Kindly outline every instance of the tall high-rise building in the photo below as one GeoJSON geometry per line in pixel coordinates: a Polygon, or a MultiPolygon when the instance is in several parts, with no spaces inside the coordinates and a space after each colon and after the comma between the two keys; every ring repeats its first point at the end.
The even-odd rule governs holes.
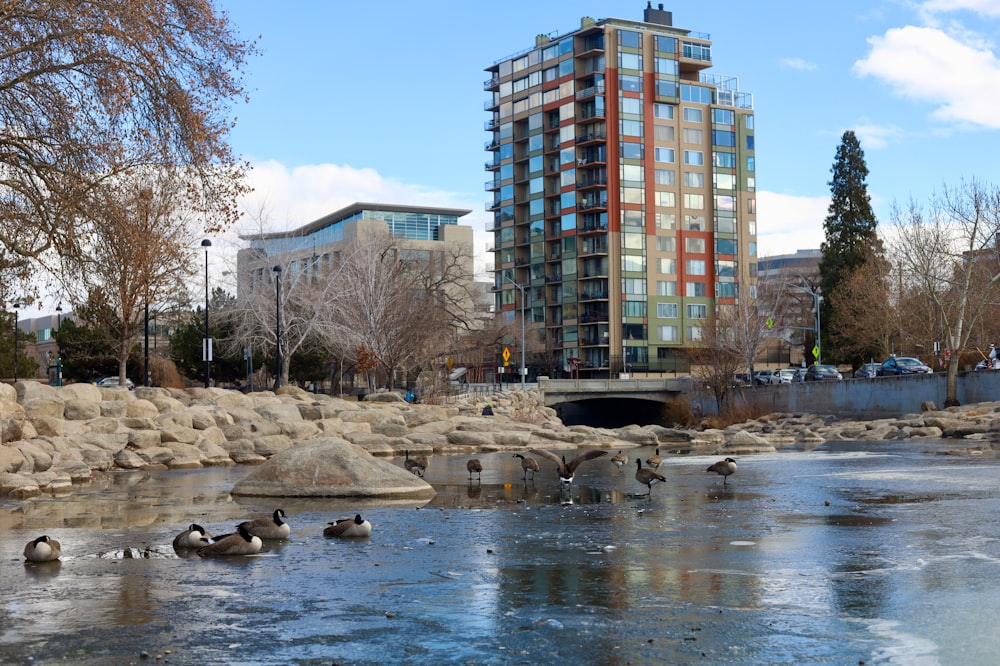
{"type": "Polygon", "coordinates": [[[642,21],[582,18],[579,28],[565,35],[538,35],[534,46],[487,66],[487,170],[492,176],[485,186],[493,195],[486,205],[493,214],[494,289],[498,316],[512,324],[525,313],[529,354],[538,359],[538,370],[578,371],[581,378],[620,372],[684,371],[687,367],[685,348],[697,345],[702,328],[718,309],[754,294],[756,271],[756,224],[753,96],[740,91],[736,77],[710,73],[713,46],[709,35],[673,27],[671,12],[648,5],[642,21]]]}

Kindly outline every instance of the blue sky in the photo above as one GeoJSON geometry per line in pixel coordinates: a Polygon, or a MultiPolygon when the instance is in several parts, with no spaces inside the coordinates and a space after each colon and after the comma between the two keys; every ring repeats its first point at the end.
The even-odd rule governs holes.
{"type": "MultiPolygon", "coordinates": [[[[259,37],[260,54],[248,63],[249,102],[234,109],[238,124],[231,137],[236,152],[253,163],[254,194],[243,203],[249,214],[239,231],[291,229],[356,201],[429,204],[473,209],[462,221],[477,228],[476,251],[481,254],[490,239],[484,234],[486,191],[485,66],[534,45],[536,34],[567,34],[579,27],[581,17],[641,20],[646,0],[578,0],[572,3],[507,0],[503,2],[354,2],[315,0],[217,0],[245,38],[259,37]]],[[[742,90],[755,95],[759,255],[771,255],[819,247],[829,199],[830,170],[843,131],[853,128],[860,138],[870,172],[868,184],[880,225],[887,227],[891,201],[924,200],[944,186],[975,178],[996,186],[994,162],[1000,145],[1000,64],[995,53],[1000,23],[999,0],[848,0],[842,3],[761,1],[756,3],[685,1],[664,3],[677,27],[711,35],[714,73],[737,76],[742,90]]]]}

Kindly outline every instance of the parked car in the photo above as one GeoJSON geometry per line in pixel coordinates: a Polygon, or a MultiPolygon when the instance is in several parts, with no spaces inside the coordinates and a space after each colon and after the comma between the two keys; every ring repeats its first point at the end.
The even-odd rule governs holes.
{"type": "Polygon", "coordinates": [[[792,383],[799,382],[804,382],[805,380],[806,369],[802,368],[794,368],[794,373],[792,379],[792,383]]]}
{"type": "MultiPolygon", "coordinates": [[[[118,376],[113,376],[111,377],[106,377],[99,379],[94,382],[97,386],[106,387],[117,387],[121,386],[118,376]]],[[[125,386],[130,390],[135,390],[135,385],[132,380],[126,378],[126,382],[125,386]]]]}
{"type": "Polygon", "coordinates": [[[735,388],[743,387],[747,387],[751,385],[751,382],[749,373],[735,373],[732,380],[731,385],[735,388]]]}
{"type": "Polygon", "coordinates": [[[842,380],[843,376],[833,365],[813,364],[806,369],[804,377],[805,381],[834,380],[842,380]]]}
{"type": "Polygon", "coordinates": [[[784,384],[793,382],[797,369],[793,368],[784,368],[773,371],[769,377],[769,384],[784,384]]]}
{"type": "Polygon", "coordinates": [[[770,383],[771,372],[766,370],[760,370],[754,373],[754,380],[755,384],[760,385],[765,385],[770,383]]]}
{"type": "Polygon", "coordinates": [[[934,371],[918,359],[910,357],[898,357],[888,359],[882,363],[878,371],[879,376],[895,376],[915,374],[929,374],[934,371]]]}
{"type": "Polygon", "coordinates": [[[881,364],[875,363],[865,363],[853,373],[854,378],[872,378],[878,376],[881,364]]]}

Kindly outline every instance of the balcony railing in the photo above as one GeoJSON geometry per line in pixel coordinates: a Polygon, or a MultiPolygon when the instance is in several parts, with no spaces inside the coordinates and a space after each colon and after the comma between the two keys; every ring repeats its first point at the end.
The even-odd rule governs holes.
{"type": "Polygon", "coordinates": [[[484,90],[490,90],[497,87],[499,84],[500,77],[497,75],[483,82],[484,90]]]}

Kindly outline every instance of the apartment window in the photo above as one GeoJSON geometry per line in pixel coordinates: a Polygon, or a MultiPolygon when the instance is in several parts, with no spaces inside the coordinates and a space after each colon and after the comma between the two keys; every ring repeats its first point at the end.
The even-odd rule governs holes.
{"type": "Polygon", "coordinates": [[[641,117],[642,113],[642,101],[637,98],[630,98],[624,97],[620,99],[621,110],[622,114],[628,114],[641,117]]]}
{"type": "Polygon", "coordinates": [[[685,193],[683,196],[684,202],[684,208],[694,210],[704,210],[704,195],[698,194],[685,193]]]}
{"type": "Polygon", "coordinates": [[[673,213],[656,213],[656,229],[671,230],[676,229],[676,215],[673,213]]]}
{"type": "Polygon", "coordinates": [[[676,53],[678,40],[674,37],[658,36],[654,36],[656,50],[665,53],[676,53]]]}
{"type": "Polygon", "coordinates": [[[642,204],[644,200],[645,190],[641,187],[621,187],[621,199],[622,203],[631,204],[642,204]]]}
{"type": "Polygon", "coordinates": [[[730,190],[735,188],[735,176],[732,174],[717,172],[714,177],[716,188],[722,190],[730,190]]]}
{"type": "Polygon", "coordinates": [[[706,275],[706,264],[705,260],[700,260],[690,259],[685,261],[685,270],[688,275],[693,275],[702,276],[706,275]]]}
{"type": "Polygon", "coordinates": [[[686,252],[698,254],[705,254],[705,238],[699,238],[689,237],[685,239],[685,248],[686,252]]]}
{"type": "Polygon", "coordinates": [[[620,47],[641,49],[641,33],[633,31],[623,30],[618,30],[618,39],[620,47]]]}
{"type": "Polygon", "coordinates": [[[621,142],[620,147],[622,159],[632,159],[641,160],[643,155],[643,147],[641,143],[627,142],[621,142]]]}
{"type": "Polygon", "coordinates": [[[735,147],[736,143],[735,138],[735,133],[730,131],[712,130],[712,144],[716,146],[725,147],[735,147]]]}
{"type": "Polygon", "coordinates": [[[685,186],[695,188],[704,188],[704,173],[696,172],[684,171],[684,182],[685,186]]]}
{"type": "Polygon", "coordinates": [[[664,280],[658,280],[656,283],[656,296],[677,296],[676,281],[664,280]]]}
{"type": "Polygon", "coordinates": [[[695,144],[701,144],[704,140],[704,134],[703,130],[699,129],[684,128],[682,131],[682,140],[684,143],[695,144]]]}
{"type": "Polygon", "coordinates": [[[736,166],[735,154],[727,152],[715,151],[713,154],[713,161],[716,167],[734,169],[736,166]]]}
{"type": "Polygon", "coordinates": [[[619,68],[624,69],[640,71],[642,70],[642,56],[636,53],[623,52],[619,52],[619,68]]]}
{"type": "Polygon", "coordinates": [[[656,192],[656,205],[659,207],[671,208],[676,207],[676,194],[673,192],[656,192]]]}
{"type": "Polygon", "coordinates": [[[672,258],[657,258],[657,271],[659,274],[670,275],[676,275],[676,260],[672,258]]]}
{"type": "Polygon", "coordinates": [[[712,89],[705,87],[686,84],[681,84],[681,99],[684,101],[698,103],[707,105],[712,103],[712,89]]]}
{"type": "Polygon", "coordinates": [[[747,157],[746,162],[746,167],[747,171],[751,172],[755,172],[755,158],[751,156],[752,157],[747,157]]]}
{"type": "Polygon", "coordinates": [[[684,229],[692,231],[708,231],[704,216],[698,215],[684,215],[684,229]]]}
{"type": "Polygon", "coordinates": [[[676,252],[676,237],[672,236],[656,236],[656,249],[660,252],[676,252]]]}
{"type": "Polygon", "coordinates": [[[620,172],[621,178],[624,183],[641,185],[644,180],[644,171],[642,166],[637,165],[623,164],[620,168],[620,172]]]}
{"type": "Polygon", "coordinates": [[[746,129],[750,130],[754,130],[754,115],[746,115],[745,118],[746,118],[745,125],[746,129]]]}
{"type": "Polygon", "coordinates": [[[702,151],[685,150],[683,151],[684,163],[688,165],[699,166],[704,166],[704,155],[702,151]]]}
{"type": "Polygon", "coordinates": [[[623,284],[623,293],[634,295],[646,295],[646,280],[630,278],[625,278],[622,280],[623,284]]]}
{"type": "Polygon", "coordinates": [[[707,318],[707,305],[703,304],[689,304],[686,306],[687,310],[687,319],[703,319],[707,318]]]}
{"type": "Polygon", "coordinates": [[[657,327],[659,341],[666,342],[674,342],[678,340],[679,327],[675,326],[667,325],[657,327]]]}
{"type": "MultiPolygon", "coordinates": [[[[622,270],[629,272],[645,272],[645,257],[640,255],[622,255],[622,270]]],[[[645,287],[643,287],[643,291],[641,293],[645,293],[645,287]]],[[[641,292],[626,292],[629,293],[639,293],[641,292]]]]}
{"type": "Polygon", "coordinates": [[[663,319],[669,318],[674,319],[678,317],[678,303],[657,303],[657,317],[663,319]]]}
{"type": "Polygon", "coordinates": [[[716,244],[716,253],[720,255],[736,255],[736,243],[734,239],[721,238],[717,237],[715,242],[716,244]]]}
{"type": "Polygon", "coordinates": [[[675,163],[675,151],[671,148],[667,148],[655,147],[655,161],[665,163],[675,163]]]}
{"type": "Polygon", "coordinates": [[[756,214],[756,202],[755,198],[749,198],[747,201],[747,214],[756,214]]]}
{"type": "Polygon", "coordinates": [[[646,318],[648,310],[645,301],[625,301],[622,305],[623,317],[646,318]]]}
{"type": "Polygon", "coordinates": [[[755,150],[754,143],[754,136],[749,134],[746,138],[746,146],[747,150],[755,150]]]}
{"type": "Polygon", "coordinates": [[[684,106],[682,110],[683,114],[683,120],[686,122],[701,123],[703,119],[703,113],[702,109],[684,106]]]}
{"type": "Polygon", "coordinates": [[[677,76],[679,70],[678,61],[672,58],[656,57],[655,60],[655,70],[657,74],[669,76],[677,76]]]}
{"type": "Polygon", "coordinates": [[[641,228],[643,224],[642,212],[637,210],[622,210],[621,216],[622,226],[637,228],[641,228]]]}
{"type": "Polygon", "coordinates": [[[676,179],[674,170],[666,169],[658,169],[655,171],[656,185],[675,185],[676,179]]]}
{"type": "Polygon", "coordinates": [[[621,119],[621,132],[623,136],[628,136],[643,137],[643,123],[639,120],[631,120],[621,119]]]}
{"type": "Polygon", "coordinates": [[[677,83],[672,80],[666,80],[658,79],[656,82],[656,95],[659,97],[668,97],[677,98],[677,83]]]}
{"type": "Polygon", "coordinates": [[[673,126],[659,125],[654,125],[654,137],[657,143],[672,143],[675,139],[675,132],[673,126]]]}
{"type": "Polygon", "coordinates": [[[735,262],[731,260],[719,260],[717,263],[717,276],[725,278],[735,278],[735,262]]]}
{"type": "Polygon", "coordinates": [[[688,326],[686,329],[687,333],[687,337],[689,341],[700,341],[703,336],[702,326],[688,326]]]}
{"type": "Polygon", "coordinates": [[[751,192],[755,191],[755,178],[753,177],[748,177],[747,180],[747,191],[751,192]]]}
{"type": "Polygon", "coordinates": [[[654,118],[661,119],[672,120],[674,117],[674,106],[670,104],[658,103],[654,103],[654,118]]]}
{"type": "Polygon", "coordinates": [[[686,297],[706,297],[706,284],[702,282],[685,282],[685,293],[686,297]]]}
{"type": "Polygon", "coordinates": [[[733,125],[734,123],[735,115],[733,111],[729,109],[721,109],[717,108],[712,110],[712,120],[714,124],[729,125],[733,125]]]}
{"type": "Polygon", "coordinates": [[[748,243],[748,255],[752,257],[757,257],[757,244],[754,240],[748,243]]]}

